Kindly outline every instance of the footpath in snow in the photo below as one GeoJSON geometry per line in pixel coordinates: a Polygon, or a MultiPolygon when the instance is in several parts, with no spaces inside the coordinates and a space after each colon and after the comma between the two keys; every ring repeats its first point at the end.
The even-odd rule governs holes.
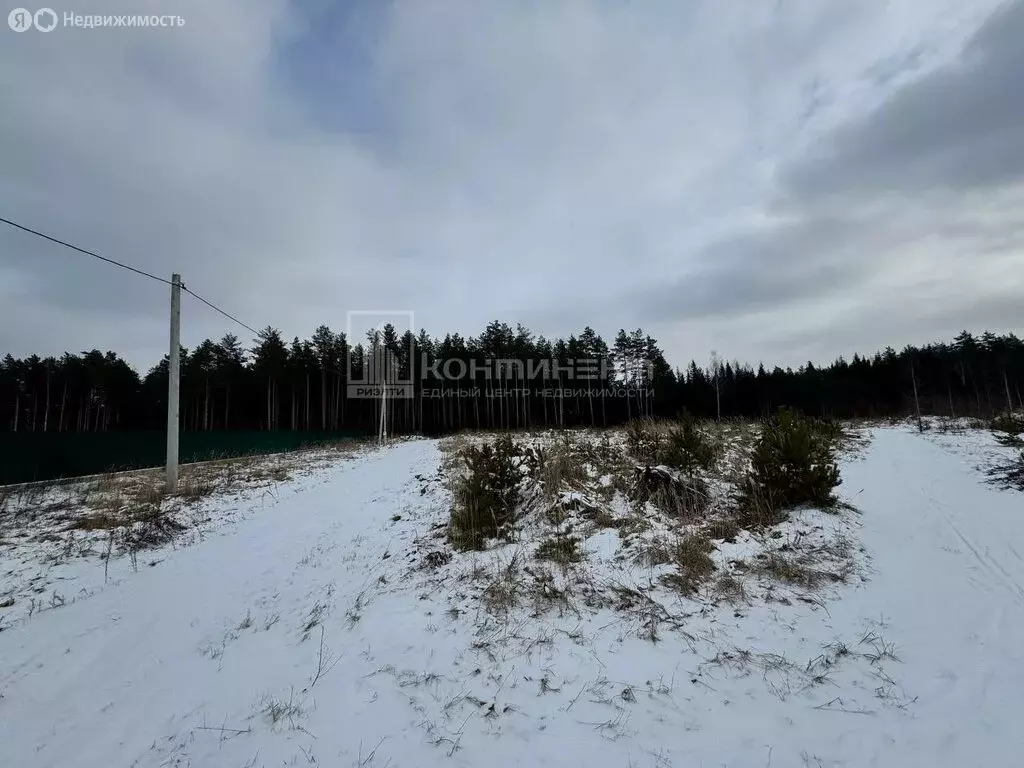
{"type": "Polygon", "coordinates": [[[858,508],[859,542],[869,557],[868,579],[819,604],[797,601],[710,606],[692,602],[683,631],[664,631],[656,643],[636,636],[612,610],[567,615],[518,613],[504,621],[464,607],[420,569],[415,543],[433,535],[447,518],[448,500],[436,480],[441,456],[436,441],[412,441],[340,461],[310,477],[296,481],[229,530],[180,549],[162,551],[159,564],[128,573],[83,599],[34,615],[0,631],[0,766],[102,768],[114,766],[588,766],[1019,766],[1024,759],[1024,496],[987,485],[967,454],[899,428],[875,429],[864,455],[843,460],[841,496],[858,508]]]}

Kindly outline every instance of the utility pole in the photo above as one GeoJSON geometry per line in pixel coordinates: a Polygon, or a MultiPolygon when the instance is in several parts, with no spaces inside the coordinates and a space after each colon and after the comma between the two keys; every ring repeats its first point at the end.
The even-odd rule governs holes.
{"type": "Polygon", "coordinates": [[[179,435],[180,347],[180,300],[181,276],[175,272],[172,276],[171,300],[168,399],[167,444],[166,471],[166,493],[171,494],[176,492],[178,480],[179,435]]]}

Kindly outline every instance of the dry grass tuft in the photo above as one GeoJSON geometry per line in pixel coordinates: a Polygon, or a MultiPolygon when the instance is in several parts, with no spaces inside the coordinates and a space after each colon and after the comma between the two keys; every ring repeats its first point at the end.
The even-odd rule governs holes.
{"type": "Polygon", "coordinates": [[[656,463],[664,448],[666,441],[666,429],[662,424],[651,419],[635,419],[626,425],[626,447],[628,452],[636,461],[646,464],[656,463]]]}
{"type": "Polygon", "coordinates": [[[779,581],[811,591],[819,587],[824,583],[845,581],[852,571],[852,565],[846,563],[838,572],[812,567],[813,555],[809,553],[801,557],[778,551],[772,551],[761,556],[761,561],[753,568],[755,572],[766,575],[779,581]]]}
{"type": "Polygon", "coordinates": [[[295,701],[293,690],[287,700],[271,696],[265,697],[261,711],[273,727],[286,721],[291,727],[295,728],[295,720],[303,715],[304,711],[299,703],[295,701]]]}
{"type": "Polygon", "coordinates": [[[710,539],[721,540],[730,543],[734,543],[741,529],[739,525],[735,520],[729,519],[718,519],[709,522],[705,530],[707,535],[710,539]]]}
{"type": "Polygon", "coordinates": [[[713,585],[713,590],[716,595],[727,602],[738,603],[747,601],[747,596],[743,581],[732,575],[722,573],[715,581],[713,585]]]}
{"type": "Polygon", "coordinates": [[[656,539],[644,543],[639,549],[634,560],[639,564],[650,566],[660,566],[672,562],[673,558],[673,549],[671,545],[663,540],[656,539]]]}
{"type": "Polygon", "coordinates": [[[636,505],[641,507],[648,502],[670,517],[683,520],[692,520],[703,514],[710,504],[710,494],[706,483],[698,478],[689,478],[685,481],[678,478],[664,468],[647,466],[635,468],[633,483],[630,489],[630,497],[636,505]]]}
{"type": "Polygon", "coordinates": [[[187,501],[194,502],[210,496],[216,491],[217,485],[213,480],[207,478],[195,477],[191,477],[183,480],[178,486],[177,496],[187,501]]]}
{"type": "Polygon", "coordinates": [[[71,519],[70,527],[73,529],[89,531],[104,530],[121,527],[124,523],[123,518],[102,512],[90,514],[71,519]]]}
{"type": "Polygon", "coordinates": [[[705,536],[698,534],[691,534],[680,539],[672,552],[672,561],[677,568],[674,572],[663,577],[663,583],[674,588],[687,595],[694,594],[716,569],[715,563],[709,555],[715,548],[713,543],[705,536]]]}
{"type": "Polygon", "coordinates": [[[497,565],[494,572],[489,574],[481,568],[479,573],[487,582],[482,595],[485,607],[492,613],[506,613],[513,609],[518,603],[525,590],[521,570],[521,555],[515,552],[505,565],[497,565]]]}
{"type": "Polygon", "coordinates": [[[583,518],[592,521],[597,528],[605,529],[607,528],[616,529],[620,529],[629,524],[630,519],[617,517],[605,509],[601,508],[595,508],[592,512],[584,513],[583,518]]]}
{"type": "Polygon", "coordinates": [[[770,552],[765,555],[762,563],[756,568],[757,572],[765,574],[785,583],[793,584],[808,589],[812,589],[820,584],[822,577],[821,572],[801,564],[795,559],[779,552],[770,552]]]}
{"type": "Polygon", "coordinates": [[[537,445],[527,447],[524,451],[524,463],[531,477],[539,483],[545,498],[555,498],[562,489],[578,490],[583,488],[588,479],[588,473],[585,464],[584,452],[580,446],[573,444],[567,437],[563,437],[548,447],[537,445]]]}

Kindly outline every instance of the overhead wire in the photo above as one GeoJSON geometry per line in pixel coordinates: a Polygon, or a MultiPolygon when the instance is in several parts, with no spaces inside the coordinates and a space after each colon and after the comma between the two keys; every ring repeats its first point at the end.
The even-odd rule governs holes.
{"type": "MultiPolygon", "coordinates": [[[[146,271],[107,257],[88,249],[82,247],[0,216],[1,222],[20,230],[104,262],[167,285],[174,285],[173,281],[158,276],[146,271]]],[[[249,331],[258,337],[261,333],[224,310],[186,286],[183,282],[178,282],[179,287],[185,292],[190,294],[202,303],[249,331]]]]}

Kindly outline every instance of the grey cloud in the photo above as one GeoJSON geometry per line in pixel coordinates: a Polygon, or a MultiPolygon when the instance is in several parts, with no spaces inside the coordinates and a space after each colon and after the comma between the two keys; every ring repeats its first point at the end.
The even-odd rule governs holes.
{"type": "Polygon", "coordinates": [[[644,297],[644,311],[651,320],[710,318],[752,313],[765,308],[795,302],[809,296],[822,297],[858,276],[868,266],[864,260],[837,251],[834,244],[849,238],[857,225],[851,221],[828,217],[791,222],[718,241],[701,250],[695,260],[700,266],[689,274],[664,286],[653,289],[644,297]]]}
{"type": "MultiPolygon", "coordinates": [[[[908,0],[896,14],[881,4],[793,1],[726,13],[716,0],[675,3],[505,3],[476,0],[388,4],[361,60],[358,99],[330,75],[350,72],[344,41],[325,36],[301,3],[177,0],[187,26],[175,31],[80,30],[5,36],[0,45],[0,208],[8,216],[164,276],[177,269],[191,285],[252,326],[277,325],[286,336],[307,334],[321,321],[343,329],[346,309],[411,309],[432,332],[476,333],[494,315],[563,336],[590,324],[604,334],[651,323],[673,359],[701,358],[708,348],[752,360],[799,325],[828,321],[815,304],[871,294],[878,271],[900,261],[902,246],[932,229],[931,215],[919,205],[866,213],[861,205],[823,204],[801,191],[773,212],[773,169],[807,139],[805,132],[860,117],[856,89],[897,86],[887,73],[919,64],[915,50],[942,58],[995,0],[908,0]],[[295,84],[281,79],[282,39],[301,49],[307,34],[321,47],[314,74],[295,84]],[[370,138],[352,133],[362,109],[385,126],[370,138]],[[310,103],[331,105],[352,120],[317,120],[310,103]],[[672,325],[681,319],[698,332],[677,335],[672,325]],[[863,72],[882,59],[872,82],[863,72]]],[[[143,368],[158,360],[166,345],[166,288],[14,232],[0,231],[0,352],[48,354],[94,346],[119,350],[143,368]]],[[[1005,216],[991,223],[975,204],[970,215],[948,216],[961,202],[953,193],[937,212],[963,226],[949,242],[989,264],[1006,258],[1005,216]]],[[[237,328],[201,305],[185,304],[183,335],[188,346],[237,328]]],[[[973,43],[982,71],[1014,58],[1012,34],[992,28],[973,43]]],[[[101,0],[89,13],[138,13],[159,0],[101,0]]]]}
{"type": "Polygon", "coordinates": [[[935,342],[948,342],[966,326],[977,332],[986,329],[1020,329],[1021,308],[1019,294],[1005,293],[992,296],[952,296],[941,302],[912,302],[909,307],[899,300],[862,306],[828,323],[772,340],[770,348],[773,357],[795,357],[797,361],[810,359],[819,361],[830,360],[842,355],[848,360],[855,353],[870,355],[888,345],[898,349],[909,344],[920,345],[935,342]]]}
{"type": "MultiPolygon", "coordinates": [[[[839,129],[780,175],[784,194],[799,201],[812,201],[824,195],[846,196],[996,186],[1024,178],[1024,46],[1024,2],[1014,2],[993,14],[970,40],[960,59],[898,89],[876,110],[863,119],[839,129]]],[[[883,72],[890,66],[881,62],[883,72]]]]}
{"type": "MultiPolygon", "coordinates": [[[[839,127],[778,172],[776,189],[765,200],[766,210],[785,224],[728,236],[685,253],[689,274],[666,285],[652,286],[632,301],[653,321],[663,324],[747,324],[745,342],[784,359],[802,355],[828,360],[847,347],[869,352],[873,345],[917,341],[979,324],[999,329],[1021,328],[1020,302],[1009,298],[1024,289],[1024,220],[1019,212],[1023,190],[1014,184],[1024,176],[1024,2],[1017,1],[993,14],[969,39],[960,58],[897,89],[874,112],[839,127]],[[851,303],[860,310],[840,309],[851,303]]],[[[877,84],[886,85],[899,71],[919,65],[919,45],[904,53],[883,58],[871,71],[877,84]]]]}

